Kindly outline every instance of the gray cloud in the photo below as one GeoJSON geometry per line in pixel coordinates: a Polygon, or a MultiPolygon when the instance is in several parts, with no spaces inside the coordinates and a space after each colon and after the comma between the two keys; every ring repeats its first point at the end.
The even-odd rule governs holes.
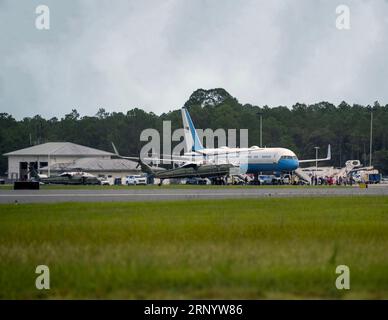
{"type": "Polygon", "coordinates": [[[51,9],[51,30],[39,31],[34,28],[35,8],[42,1],[19,1],[1,0],[0,6],[0,111],[12,114],[18,118],[40,114],[47,117],[61,116],[75,107],[82,114],[94,114],[100,106],[110,111],[124,111],[135,106],[159,113],[181,107],[193,90],[200,88],[223,87],[244,103],[276,105],[290,105],[296,102],[312,103],[323,100],[367,104],[377,100],[387,104],[388,46],[386,34],[388,30],[388,5],[386,1],[301,1],[207,0],[126,1],[77,1],[44,1],[51,9]],[[341,3],[349,4],[351,12],[351,31],[340,31],[335,28],[335,7],[341,3]]]}

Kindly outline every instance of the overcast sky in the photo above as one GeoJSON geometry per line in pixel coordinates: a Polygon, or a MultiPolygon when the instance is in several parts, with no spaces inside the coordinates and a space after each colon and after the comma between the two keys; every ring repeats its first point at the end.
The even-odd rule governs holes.
{"type": "Polygon", "coordinates": [[[108,111],[125,111],[136,106],[158,114],[181,107],[195,89],[223,87],[242,103],[273,106],[293,104],[297,102],[313,103],[325,100],[336,104],[344,100],[350,103],[372,104],[377,99],[383,104],[388,103],[388,0],[327,1],[293,0],[264,1],[254,0],[184,0],[124,1],[0,0],[0,112],[7,112],[18,118],[40,114],[45,117],[62,116],[75,107],[82,115],[94,115],[101,106],[108,111]],[[35,29],[35,9],[40,3],[50,7],[50,30],[35,29]],[[336,6],[346,3],[350,9],[350,30],[337,30],[336,25],[336,6]]]}

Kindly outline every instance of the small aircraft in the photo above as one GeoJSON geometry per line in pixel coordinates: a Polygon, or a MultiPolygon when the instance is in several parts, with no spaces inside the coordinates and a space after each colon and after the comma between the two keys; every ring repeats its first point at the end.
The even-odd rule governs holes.
{"type": "Polygon", "coordinates": [[[186,146],[186,150],[191,150],[181,155],[168,156],[168,161],[182,164],[177,168],[154,173],[151,168],[145,161],[165,160],[166,159],[131,157],[126,157],[120,156],[114,144],[112,144],[115,154],[119,157],[138,161],[144,172],[146,172],[156,178],[164,179],[197,177],[204,178],[211,178],[229,175],[249,174],[253,174],[257,175],[263,172],[291,172],[298,168],[300,163],[325,161],[331,159],[331,148],[329,144],[328,149],[327,158],[315,159],[299,160],[293,151],[285,148],[262,148],[257,146],[253,146],[249,148],[231,148],[226,146],[222,146],[218,148],[204,148],[200,140],[187,108],[183,107],[181,110],[186,146]]]}
{"type": "Polygon", "coordinates": [[[52,184],[75,185],[96,185],[100,184],[100,180],[95,176],[89,173],[80,171],[64,172],[58,175],[49,177],[45,175],[38,174],[34,168],[30,168],[30,173],[34,180],[44,184],[52,184]]]}

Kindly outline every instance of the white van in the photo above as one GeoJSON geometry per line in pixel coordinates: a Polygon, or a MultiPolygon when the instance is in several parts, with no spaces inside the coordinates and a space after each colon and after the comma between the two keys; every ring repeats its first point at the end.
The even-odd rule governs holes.
{"type": "Polygon", "coordinates": [[[136,175],[126,176],[126,185],[146,185],[147,183],[147,178],[146,176],[136,175]]]}

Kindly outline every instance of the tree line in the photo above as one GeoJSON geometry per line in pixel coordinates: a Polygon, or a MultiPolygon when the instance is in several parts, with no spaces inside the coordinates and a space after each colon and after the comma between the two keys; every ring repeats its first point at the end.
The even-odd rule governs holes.
{"type": "MultiPolygon", "coordinates": [[[[328,143],[332,145],[332,160],[327,162],[328,165],[343,166],[346,160],[359,159],[365,165],[369,164],[370,118],[373,111],[373,143],[372,164],[386,174],[388,173],[388,105],[380,105],[377,101],[372,105],[365,106],[356,104],[350,105],[343,101],[337,106],[327,101],[309,105],[298,103],[290,107],[284,106],[273,107],[242,104],[223,90],[224,98],[219,104],[207,104],[195,97],[195,91],[186,104],[197,128],[226,129],[249,129],[249,145],[260,145],[260,113],[263,120],[263,145],[269,147],[283,147],[292,149],[300,159],[315,158],[315,145],[320,147],[320,156],[325,157],[328,143]]],[[[7,170],[7,160],[2,154],[36,144],[50,142],[67,141],[112,152],[111,141],[115,143],[122,154],[138,155],[142,146],[147,142],[140,142],[140,133],[147,128],[154,128],[162,132],[163,120],[172,121],[172,130],[182,127],[180,109],[159,115],[136,108],[131,109],[126,112],[107,112],[103,107],[93,116],[82,116],[74,109],[60,119],[56,118],[46,119],[38,115],[17,120],[7,113],[0,113],[0,176],[7,170]]]]}

